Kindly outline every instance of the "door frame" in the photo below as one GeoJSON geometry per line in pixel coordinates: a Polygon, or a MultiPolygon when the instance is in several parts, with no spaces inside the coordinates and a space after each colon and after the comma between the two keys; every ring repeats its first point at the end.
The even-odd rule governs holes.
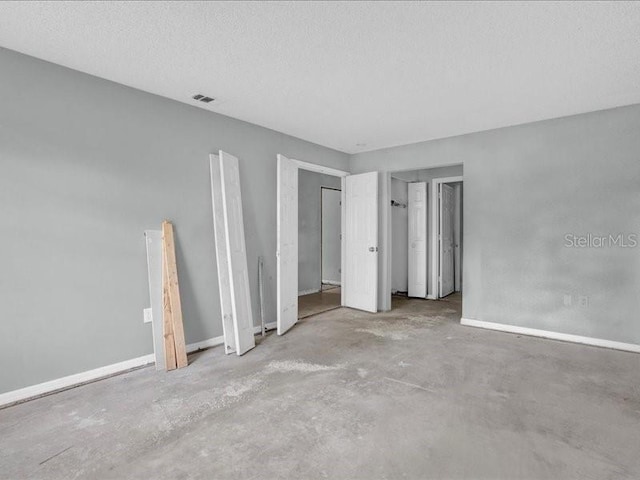
{"type": "MultiPolygon", "coordinates": [[[[346,206],[345,195],[345,177],[351,174],[349,172],[329,167],[299,160],[292,158],[288,158],[297,166],[298,170],[305,170],[318,173],[335,176],[341,178],[341,230],[342,234],[341,243],[341,305],[344,306],[345,292],[346,286],[344,281],[345,269],[345,259],[344,255],[345,245],[345,237],[344,233],[345,229],[346,206]]],[[[277,196],[277,208],[279,208],[280,198],[277,196]]],[[[299,191],[299,182],[297,188],[299,191]]],[[[296,293],[298,288],[296,284],[296,293]]]]}
{"type": "Polygon", "coordinates": [[[438,196],[440,184],[460,182],[464,182],[463,176],[455,176],[453,177],[442,177],[432,179],[431,188],[431,226],[429,234],[430,240],[432,246],[431,269],[431,280],[428,284],[428,292],[427,299],[436,300],[439,298],[439,279],[440,273],[439,250],[439,243],[438,236],[440,232],[440,204],[438,196]]]}

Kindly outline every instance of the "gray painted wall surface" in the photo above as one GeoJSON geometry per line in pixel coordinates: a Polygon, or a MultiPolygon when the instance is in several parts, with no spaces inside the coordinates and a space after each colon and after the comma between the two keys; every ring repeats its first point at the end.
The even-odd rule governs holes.
{"type": "Polygon", "coordinates": [[[208,154],[221,148],[239,158],[254,321],[258,324],[257,257],[265,256],[266,321],[275,321],[276,179],[276,153],[346,171],[348,155],[247,123],[132,89],[0,48],[0,228],[3,272],[0,278],[0,302],[4,307],[0,328],[0,365],[0,389],[1,393],[151,353],[152,347],[150,324],[143,324],[142,309],[149,306],[144,229],[158,229],[163,218],[174,222],[186,339],[188,343],[222,335],[214,246],[208,154]]]}
{"type": "Polygon", "coordinates": [[[341,263],[342,259],[341,254],[342,204],[341,206],[342,194],[341,190],[337,190],[329,188],[321,188],[322,196],[321,221],[321,241],[322,273],[321,277],[323,283],[337,284],[341,284],[341,263]]]}
{"type": "Polygon", "coordinates": [[[299,242],[298,259],[298,292],[318,291],[321,289],[321,187],[324,186],[341,189],[341,178],[300,169],[299,174],[299,192],[298,227],[299,233],[298,238],[299,242]]]}
{"type": "Polygon", "coordinates": [[[640,248],[565,248],[565,235],[640,233],[640,105],[625,107],[355,155],[349,160],[352,173],[379,170],[416,169],[464,163],[464,231],[463,316],[467,318],[631,343],[640,345],[640,294],[640,248]],[[589,296],[589,306],[581,307],[578,303],[579,296],[589,296]],[[573,306],[564,307],[564,294],[572,296],[573,306]]]}
{"type": "MultiPolygon", "coordinates": [[[[408,208],[395,207],[391,207],[392,245],[392,260],[391,258],[392,282],[391,287],[393,292],[408,292],[408,208]]],[[[405,181],[391,177],[391,199],[399,203],[407,205],[408,199],[408,183],[405,181]]]]}

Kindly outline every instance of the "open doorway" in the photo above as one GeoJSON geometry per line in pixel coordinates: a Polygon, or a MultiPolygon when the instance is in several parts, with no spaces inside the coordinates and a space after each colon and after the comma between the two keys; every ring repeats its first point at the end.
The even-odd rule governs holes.
{"type": "Polygon", "coordinates": [[[390,234],[388,292],[391,297],[391,309],[398,299],[409,298],[435,300],[462,291],[463,233],[462,204],[463,200],[463,165],[452,166],[390,173],[388,201],[390,234]],[[442,192],[446,200],[439,200],[442,192]]]}
{"type": "Polygon", "coordinates": [[[298,179],[298,319],[304,318],[337,308],[341,306],[341,242],[342,220],[341,204],[342,196],[340,177],[304,170],[300,170],[298,179]]]}
{"type": "Polygon", "coordinates": [[[277,335],[283,335],[298,322],[299,291],[303,290],[299,286],[299,217],[298,213],[299,201],[299,172],[310,171],[341,178],[342,201],[341,210],[341,271],[340,302],[342,306],[373,312],[377,312],[378,298],[378,265],[379,173],[374,171],[350,176],[348,172],[289,158],[281,154],[277,154],[277,217],[276,221],[277,237],[277,335]]]}
{"type": "Polygon", "coordinates": [[[438,246],[437,256],[433,281],[437,283],[437,298],[443,298],[462,290],[462,268],[463,252],[462,248],[463,228],[462,208],[463,194],[463,184],[462,177],[450,177],[433,179],[433,189],[437,195],[435,212],[437,216],[435,220],[435,230],[432,236],[432,242],[438,246]]]}

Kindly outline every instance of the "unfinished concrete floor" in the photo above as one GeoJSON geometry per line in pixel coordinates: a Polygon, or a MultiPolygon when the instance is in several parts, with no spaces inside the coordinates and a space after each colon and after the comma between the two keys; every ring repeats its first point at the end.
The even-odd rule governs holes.
{"type": "Polygon", "coordinates": [[[0,411],[0,478],[174,479],[383,478],[599,479],[640,478],[640,428],[639,355],[459,326],[460,300],[455,297],[442,301],[396,300],[394,312],[375,315],[339,309],[302,321],[282,338],[272,333],[244,357],[225,356],[220,347],[190,356],[190,367],[165,374],[146,368],[0,411]]]}
{"type": "Polygon", "coordinates": [[[341,303],[341,289],[339,286],[323,285],[322,290],[319,292],[298,297],[298,318],[301,319],[340,307],[341,303]]]}

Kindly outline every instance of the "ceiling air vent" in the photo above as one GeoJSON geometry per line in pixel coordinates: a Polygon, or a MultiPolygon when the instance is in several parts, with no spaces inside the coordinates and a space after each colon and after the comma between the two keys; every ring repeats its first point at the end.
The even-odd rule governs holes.
{"type": "Polygon", "coordinates": [[[210,97],[200,94],[193,95],[192,99],[205,103],[210,103],[215,100],[214,98],[210,97]]]}

